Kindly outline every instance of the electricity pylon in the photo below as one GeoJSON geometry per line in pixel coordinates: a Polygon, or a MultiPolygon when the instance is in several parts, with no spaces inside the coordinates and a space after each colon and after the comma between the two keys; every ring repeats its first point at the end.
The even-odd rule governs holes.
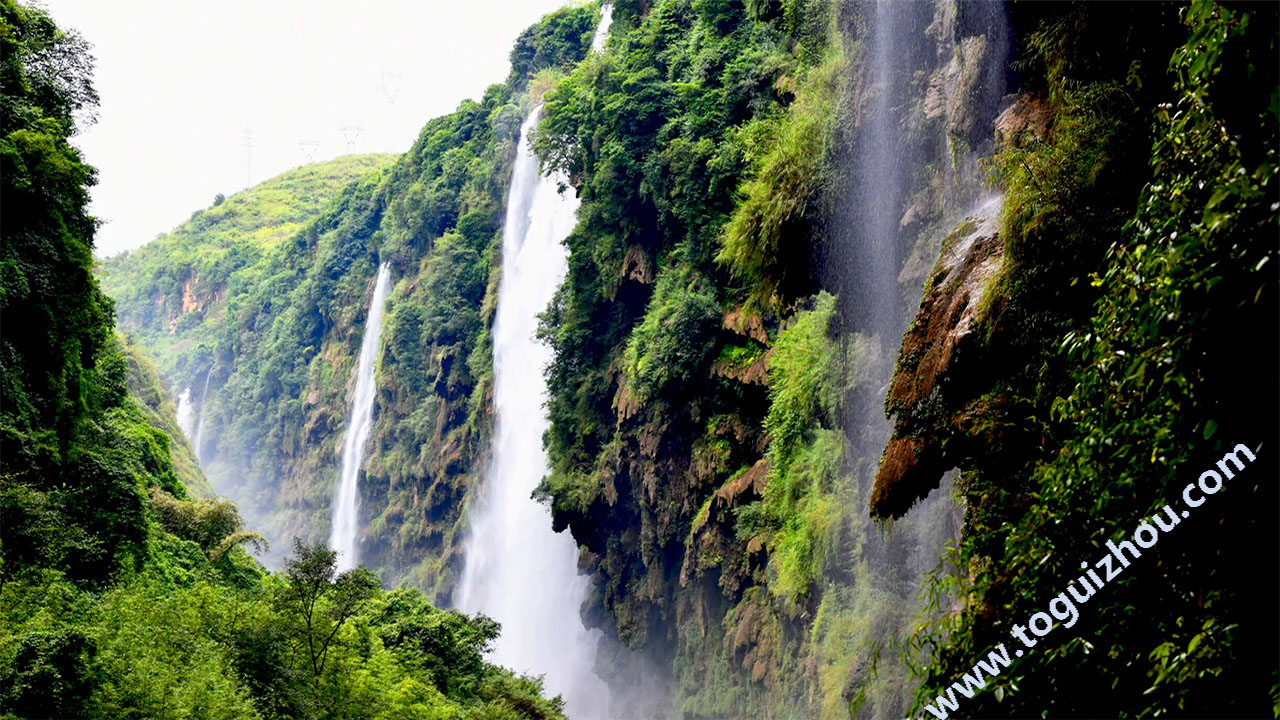
{"type": "Polygon", "coordinates": [[[316,150],[323,144],[317,140],[300,140],[298,143],[299,147],[302,152],[307,163],[310,163],[315,154],[316,150]]]}

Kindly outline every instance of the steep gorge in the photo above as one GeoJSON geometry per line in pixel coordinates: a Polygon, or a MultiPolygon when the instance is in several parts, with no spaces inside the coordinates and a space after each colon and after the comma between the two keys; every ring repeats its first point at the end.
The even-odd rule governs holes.
{"type": "Polygon", "coordinates": [[[217,488],[243,507],[248,521],[284,550],[292,537],[319,539],[329,536],[330,503],[338,478],[338,446],[348,414],[352,378],[377,264],[385,261],[395,282],[390,294],[377,373],[376,408],[360,481],[359,557],[392,585],[407,580],[446,601],[459,574],[464,498],[480,476],[489,430],[490,354],[488,329],[496,297],[498,239],[505,193],[521,121],[534,94],[586,53],[599,10],[590,6],[556,12],[520,37],[507,83],[492,86],[481,101],[465,101],[455,113],[428,122],[413,149],[398,158],[344,159],[295,172],[328,175],[357,167],[366,173],[325,193],[308,191],[310,216],[292,226],[268,203],[291,192],[289,174],[207,211],[203,223],[104,264],[104,284],[118,298],[122,327],[138,332],[160,359],[159,366],[176,391],[208,381],[208,403],[202,403],[202,464],[217,488]],[[168,301],[165,286],[175,275],[206,278],[195,297],[219,309],[210,316],[173,309],[162,320],[148,308],[168,301]],[[245,218],[260,218],[267,240],[235,229],[245,218]],[[230,246],[220,253],[199,248],[230,246]]]}
{"type": "MultiPolygon", "coordinates": [[[[579,547],[587,624],[602,631],[595,672],[618,688],[645,685],[645,713],[686,717],[899,717],[918,712],[1019,618],[1100,543],[1093,528],[1122,527],[1167,493],[1181,467],[1249,434],[1251,447],[1275,438],[1276,412],[1234,397],[1227,378],[1240,371],[1270,391],[1278,358],[1273,337],[1254,354],[1243,341],[1274,325],[1275,261],[1275,98],[1232,83],[1274,87],[1274,12],[1194,3],[1188,8],[965,2],[655,0],[617,3],[604,52],[588,53],[598,5],[560,10],[520,36],[509,80],[428,125],[404,157],[361,160],[363,174],[270,241],[251,240],[211,254],[194,218],[181,253],[170,239],[105,264],[104,284],[176,393],[199,394],[205,471],[276,542],[326,536],[354,368],[378,265],[392,272],[367,466],[359,474],[359,556],[389,584],[413,583],[443,602],[457,596],[471,514],[482,497],[493,435],[495,333],[505,233],[529,213],[506,206],[524,118],[541,102],[533,149],[581,203],[566,245],[569,270],[540,325],[549,348],[547,473],[536,493],[579,547]],[[180,291],[148,275],[169,267],[189,267],[180,291]]],[[[1098,624],[1019,664],[979,699],[983,715],[1197,712],[1227,696],[1242,715],[1269,708],[1279,686],[1262,638],[1274,627],[1274,589],[1250,599],[1247,567],[1218,555],[1274,544],[1273,487],[1242,488],[1218,518],[1235,529],[1200,550],[1189,541],[1159,558],[1149,578],[1174,600],[1153,612],[1136,578],[1097,605],[1098,624]]]]}

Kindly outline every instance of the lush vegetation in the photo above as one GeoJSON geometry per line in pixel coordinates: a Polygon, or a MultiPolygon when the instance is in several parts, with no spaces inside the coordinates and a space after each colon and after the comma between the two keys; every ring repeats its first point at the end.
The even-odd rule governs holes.
{"type": "Polygon", "coordinates": [[[955,559],[967,608],[918,639],[937,648],[922,702],[995,644],[1081,572],[1078,563],[1106,553],[1104,543],[1177,498],[1183,486],[1239,442],[1258,450],[1258,476],[1237,483],[1083,606],[1081,622],[1046,639],[964,710],[979,715],[1265,716],[1280,712],[1280,689],[1275,662],[1275,576],[1276,550],[1274,460],[1265,456],[1278,428],[1274,408],[1255,399],[1274,396],[1276,379],[1276,153],[1280,105],[1261,89],[1276,87],[1276,10],[1195,3],[1164,16],[1091,6],[1035,18],[1027,58],[1054,106],[1055,128],[1048,140],[998,154],[995,165],[1008,197],[1004,227],[1009,258],[1002,298],[991,313],[989,351],[1010,364],[990,392],[1014,396],[1022,450],[977,457],[963,484],[969,513],[955,559]],[[1152,148],[1148,158],[1131,152],[1134,146],[1152,148]]]}
{"type": "Polygon", "coordinates": [[[4,0],[2,310],[8,319],[0,345],[3,544],[0,548],[0,703],[13,715],[276,717],[558,717],[562,708],[531,681],[483,663],[494,623],[432,608],[456,582],[467,503],[481,479],[491,425],[491,348],[505,195],[521,121],[543,102],[535,146],[546,168],[563,171],[582,202],[566,277],[540,327],[556,358],[548,372],[551,471],[539,490],[558,528],[571,528],[594,584],[585,616],[604,629],[621,684],[638,655],[671,675],[673,712],[686,717],[899,717],[914,713],[1049,600],[1104,543],[1177,496],[1186,480],[1238,442],[1255,448],[1260,462],[1083,607],[1081,623],[1047,638],[964,707],[977,716],[1278,715],[1275,469],[1267,442],[1276,436],[1277,145],[1276,8],[1212,4],[861,3],[836,0],[618,0],[605,52],[586,53],[601,10],[593,3],[551,13],[516,40],[508,79],[425,126],[406,155],[354,157],[299,169],[216,204],[140,250],[104,262],[100,277],[121,318],[90,275],[93,222],[83,209],[93,174],[66,141],[94,104],[83,40],[4,0]],[[396,278],[384,327],[376,415],[362,491],[362,557],[389,584],[421,587],[385,593],[367,569],[335,575],[331,553],[306,541],[325,537],[350,382],[377,265],[396,278]],[[999,267],[952,317],[916,320],[967,325],[954,362],[930,378],[897,341],[919,296],[942,287],[941,259],[974,231],[982,174],[1003,196],[997,235],[980,244],[999,267]],[[938,470],[875,523],[868,510],[889,426],[937,444],[938,470]],[[214,497],[173,419],[172,393],[186,389],[200,407],[204,472],[242,507],[214,497]],[[875,31],[895,12],[894,67],[875,74],[875,31]],[[860,167],[869,142],[892,142],[895,168],[860,167]],[[245,550],[270,539],[279,573],[265,572],[245,550]],[[891,392],[899,377],[928,386],[909,404],[891,392]],[[867,230],[876,201],[891,222],[886,238],[867,230]]]}
{"type": "MultiPolygon", "coordinates": [[[[537,145],[545,163],[568,174],[583,199],[579,225],[569,238],[570,274],[545,317],[543,333],[557,353],[549,374],[552,472],[540,489],[553,505],[557,526],[567,525],[595,558],[591,566],[602,583],[601,608],[624,644],[660,654],[673,666],[677,711],[691,718],[780,714],[848,716],[848,701],[862,685],[886,713],[906,711],[905,667],[887,668],[874,682],[858,663],[912,621],[915,546],[940,546],[951,523],[932,515],[926,537],[899,532],[901,571],[882,578],[886,552],[863,508],[875,447],[845,453],[845,412],[855,406],[874,415],[873,368],[884,374],[883,345],[839,320],[836,298],[819,290],[841,154],[835,138],[857,53],[838,33],[839,4],[819,2],[745,3],[674,0],[642,7],[620,2],[607,52],[588,59],[549,92],[537,145]]],[[[847,432],[873,438],[875,429],[859,428],[847,432]]]]}
{"type": "Polygon", "coordinates": [[[224,499],[191,499],[184,481],[204,483],[184,444],[172,454],[176,432],[172,403],[143,354],[115,333],[111,304],[92,275],[93,220],[85,211],[93,173],[67,140],[95,105],[87,45],[79,36],[58,29],[45,12],[6,1],[0,4],[3,86],[0,104],[6,136],[0,141],[3,185],[3,335],[0,495],[0,710],[4,717],[323,718],[563,718],[561,700],[541,697],[541,683],[486,664],[481,658],[500,630],[492,620],[434,609],[418,590],[382,591],[377,577],[363,568],[336,575],[332,550],[298,542],[282,573],[268,574],[241,546],[263,542],[259,533],[245,530],[235,506],[224,499]]]}
{"type": "Polygon", "coordinates": [[[219,334],[238,317],[228,310],[238,294],[264,285],[282,259],[281,245],[294,236],[346,187],[362,175],[389,166],[395,157],[390,155],[345,156],[332,161],[294,169],[226,199],[215,198],[215,205],[194,213],[187,222],[138,249],[104,260],[99,275],[104,291],[116,301],[121,324],[130,329],[161,363],[161,372],[175,387],[192,387],[197,395],[219,334]]]}

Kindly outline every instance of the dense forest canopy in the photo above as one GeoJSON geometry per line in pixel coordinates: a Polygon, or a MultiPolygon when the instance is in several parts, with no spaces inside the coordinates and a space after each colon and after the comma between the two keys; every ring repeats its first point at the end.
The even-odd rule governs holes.
{"type": "Polygon", "coordinates": [[[1,0],[0,531],[0,713],[7,717],[563,717],[565,698],[548,698],[541,681],[487,662],[503,631],[492,619],[452,610],[475,512],[496,451],[493,339],[517,149],[526,117],[539,162],[578,203],[565,274],[537,329],[554,356],[546,372],[546,474],[535,493],[555,529],[570,532],[589,590],[579,615],[598,640],[594,672],[611,687],[613,717],[1111,717],[1280,717],[1280,592],[1276,473],[1280,199],[1280,15],[1273,4],[814,0],[655,0],[573,4],[544,17],[515,39],[508,77],[424,127],[403,155],[350,156],[299,168],[215,203],[145,246],[95,265],[88,198],[96,173],[69,141],[96,108],[89,43],[34,7],[1,0]],[[359,477],[359,568],[339,573],[326,539],[355,372],[378,266],[393,278],[375,366],[374,420],[359,477]],[[1025,647],[1016,634],[1138,524],[1174,523],[1049,631],[1025,647]],[[1242,445],[1249,460],[1202,506],[1182,517],[1184,489],[1242,445]],[[975,665],[1002,647],[1014,657],[970,684],[975,665]]]}

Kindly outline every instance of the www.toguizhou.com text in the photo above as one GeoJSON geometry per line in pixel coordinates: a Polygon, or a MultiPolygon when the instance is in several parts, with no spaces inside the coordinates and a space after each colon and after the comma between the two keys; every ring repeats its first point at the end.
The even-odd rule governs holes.
{"type": "MultiPolygon", "coordinates": [[[[1079,619],[1078,604],[1085,603],[1133,562],[1141,557],[1141,549],[1150,549],[1157,543],[1161,532],[1169,533],[1196,508],[1204,504],[1207,498],[1223,489],[1225,481],[1246,467],[1241,455],[1251,463],[1255,460],[1254,454],[1244,444],[1238,444],[1216,464],[1217,469],[1203,471],[1196,482],[1188,484],[1182,491],[1182,500],[1187,508],[1179,511],[1167,504],[1149,519],[1143,519],[1133,531],[1132,540],[1106,541],[1108,553],[1093,563],[1082,562],[1080,568],[1086,572],[1077,579],[1067,583],[1066,590],[1049,601],[1048,612],[1041,611],[1030,616],[1026,625],[1014,624],[1010,634],[1022,645],[1014,650],[1014,657],[1021,657],[1055,628],[1055,619],[1067,628],[1073,627],[1079,619]]],[[[933,717],[946,720],[950,713],[959,710],[961,699],[972,698],[985,687],[987,681],[1011,665],[1013,659],[1002,642],[992,650],[985,661],[978,661],[969,672],[964,674],[925,708],[933,717]]]]}

